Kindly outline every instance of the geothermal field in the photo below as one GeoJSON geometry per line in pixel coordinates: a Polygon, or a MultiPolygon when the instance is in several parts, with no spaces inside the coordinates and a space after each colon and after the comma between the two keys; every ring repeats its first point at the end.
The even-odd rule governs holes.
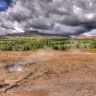
{"type": "Polygon", "coordinates": [[[85,52],[78,50],[63,51],[47,50],[43,50],[39,49],[41,50],[31,51],[0,51],[0,96],[96,96],[96,53],[87,51],[85,52]]]}
{"type": "Polygon", "coordinates": [[[96,96],[96,0],[0,0],[0,96],[96,96]]]}

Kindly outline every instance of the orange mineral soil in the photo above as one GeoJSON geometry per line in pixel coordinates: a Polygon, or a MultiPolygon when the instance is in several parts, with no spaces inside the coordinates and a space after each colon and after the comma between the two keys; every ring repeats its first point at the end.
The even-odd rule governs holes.
{"type": "Polygon", "coordinates": [[[95,52],[91,52],[73,51],[62,51],[42,50],[38,50],[38,51],[14,52],[0,51],[0,96],[96,96],[96,54],[95,52]],[[7,68],[6,66],[10,66],[13,65],[18,65],[23,66],[23,70],[18,72],[10,72],[7,68]]]}

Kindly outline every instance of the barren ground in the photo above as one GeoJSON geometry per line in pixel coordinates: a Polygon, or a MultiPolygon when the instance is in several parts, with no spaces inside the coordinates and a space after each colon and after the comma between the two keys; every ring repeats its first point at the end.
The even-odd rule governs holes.
{"type": "Polygon", "coordinates": [[[0,96],[96,96],[96,53],[89,52],[73,51],[69,52],[59,51],[48,51],[38,50],[40,51],[36,51],[16,52],[0,52],[0,96]],[[12,64],[19,64],[24,66],[24,70],[21,72],[12,72],[14,73],[9,72],[6,68],[7,65],[11,65],[12,64]]]}

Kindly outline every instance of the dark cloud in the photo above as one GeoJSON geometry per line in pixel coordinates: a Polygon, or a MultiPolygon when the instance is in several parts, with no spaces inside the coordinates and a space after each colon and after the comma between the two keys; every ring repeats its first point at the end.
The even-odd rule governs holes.
{"type": "Polygon", "coordinates": [[[13,3],[13,7],[9,7],[8,10],[4,11],[5,12],[0,12],[0,35],[4,34],[20,32],[24,32],[28,30],[36,30],[42,33],[49,34],[53,34],[70,35],[88,34],[91,34],[96,35],[96,34],[95,30],[94,32],[92,31],[96,29],[96,0],[59,0],[15,0],[13,1],[17,3],[13,3]]]}

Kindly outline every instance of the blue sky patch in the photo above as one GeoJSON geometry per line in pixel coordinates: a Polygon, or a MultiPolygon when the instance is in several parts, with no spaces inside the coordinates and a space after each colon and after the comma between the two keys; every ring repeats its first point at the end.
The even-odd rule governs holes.
{"type": "Polygon", "coordinates": [[[12,1],[10,0],[0,0],[0,11],[4,11],[8,9],[8,7],[10,7],[12,3],[12,1]]]}

